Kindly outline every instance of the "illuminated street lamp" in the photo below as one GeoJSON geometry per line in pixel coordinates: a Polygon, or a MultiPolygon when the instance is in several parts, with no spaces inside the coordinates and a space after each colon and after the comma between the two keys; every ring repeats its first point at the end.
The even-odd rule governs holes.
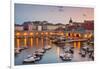
{"type": "Polygon", "coordinates": [[[36,32],[36,35],[38,35],[38,32],[36,32]]]}
{"type": "Polygon", "coordinates": [[[88,35],[86,34],[85,33],[84,38],[88,38],[88,35]]]}
{"type": "Polygon", "coordinates": [[[59,34],[62,36],[65,34],[62,32],[59,34]]]}
{"type": "Polygon", "coordinates": [[[18,32],[17,31],[16,36],[19,36],[21,34],[18,32]]]}
{"type": "Polygon", "coordinates": [[[48,35],[48,32],[44,33],[47,35],[48,35]]]}
{"type": "Polygon", "coordinates": [[[50,36],[51,35],[54,33],[50,32],[50,36]]]}
{"type": "Polygon", "coordinates": [[[92,34],[90,34],[89,33],[88,38],[91,38],[92,36],[92,34]]]}
{"type": "Polygon", "coordinates": [[[30,33],[31,37],[34,33],[32,32],[30,33]]]}
{"type": "Polygon", "coordinates": [[[25,31],[24,36],[28,35],[25,31]]]}
{"type": "Polygon", "coordinates": [[[79,37],[81,37],[81,34],[79,32],[79,37]]]}
{"type": "Polygon", "coordinates": [[[45,34],[43,33],[42,31],[41,35],[45,34]]]}

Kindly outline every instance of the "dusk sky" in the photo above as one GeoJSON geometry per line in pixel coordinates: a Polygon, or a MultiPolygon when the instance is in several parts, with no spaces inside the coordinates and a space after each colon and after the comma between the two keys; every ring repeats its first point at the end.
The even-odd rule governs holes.
{"type": "Polygon", "coordinates": [[[15,4],[15,23],[18,24],[22,24],[23,22],[30,21],[48,21],[50,23],[59,23],[68,24],[70,17],[72,18],[74,22],[83,22],[85,20],[94,20],[94,10],[93,8],[89,8],[85,7],[86,8],[80,7],[71,7],[65,6],[61,7],[60,5],[60,7],[56,6],[40,5],[36,5],[32,4],[34,5],[30,4],[15,4]]]}

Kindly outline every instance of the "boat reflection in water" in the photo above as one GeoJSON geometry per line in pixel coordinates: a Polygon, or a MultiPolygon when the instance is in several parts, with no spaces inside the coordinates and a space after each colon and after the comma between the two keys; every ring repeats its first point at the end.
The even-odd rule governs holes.
{"type": "MultiPolygon", "coordinates": [[[[15,57],[15,65],[23,65],[23,60],[26,59],[27,55],[29,55],[33,53],[38,49],[42,49],[49,45],[49,46],[53,47],[51,49],[46,51],[43,55],[41,59],[41,61],[40,59],[37,63],[36,61],[35,64],[39,64],[54,63],[59,63],[66,62],[62,60],[59,55],[62,53],[64,53],[63,49],[60,47],[52,43],[52,39],[51,41],[48,37],[44,37],[38,38],[31,37],[29,38],[19,38],[21,39],[17,38],[15,40],[15,49],[20,49],[21,48],[28,47],[28,50],[27,48],[22,51],[16,56],[15,57]]],[[[76,62],[81,61],[90,61],[92,60],[87,57],[84,58],[80,57],[79,52],[79,50],[81,46],[81,42],[75,42],[71,43],[68,43],[75,48],[74,51],[75,52],[73,56],[75,57],[70,61],[76,62]]],[[[66,46],[68,44],[67,42],[66,46]]],[[[28,64],[30,64],[29,62],[28,64]]]]}

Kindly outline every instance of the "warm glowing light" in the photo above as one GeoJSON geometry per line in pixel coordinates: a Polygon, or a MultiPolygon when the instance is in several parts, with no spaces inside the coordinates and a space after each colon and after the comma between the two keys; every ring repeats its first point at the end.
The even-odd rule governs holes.
{"type": "Polygon", "coordinates": [[[28,34],[25,32],[24,35],[25,36],[28,34]]]}
{"type": "Polygon", "coordinates": [[[63,32],[59,34],[63,36],[65,34],[63,32]]]}
{"type": "Polygon", "coordinates": [[[38,35],[38,32],[35,34],[38,35]]]}
{"type": "Polygon", "coordinates": [[[80,48],[81,44],[81,42],[78,42],[78,48],[80,48]]]}
{"type": "Polygon", "coordinates": [[[79,37],[81,37],[81,34],[79,34],[79,37]]]}
{"type": "Polygon", "coordinates": [[[92,34],[90,34],[89,33],[88,38],[91,38],[92,36],[92,34]]]}
{"type": "Polygon", "coordinates": [[[66,33],[66,38],[68,38],[68,33],[66,33]]]}
{"type": "Polygon", "coordinates": [[[20,44],[20,39],[17,39],[17,48],[19,48],[20,44]]]}
{"type": "Polygon", "coordinates": [[[24,42],[24,46],[27,46],[27,39],[25,37],[24,42]]]}
{"type": "Polygon", "coordinates": [[[50,32],[50,36],[51,35],[54,33],[50,32]]]}
{"type": "Polygon", "coordinates": [[[74,33],[74,37],[76,37],[76,33],[74,33]]]}
{"type": "Polygon", "coordinates": [[[40,34],[43,35],[43,32],[40,34]]]}
{"type": "Polygon", "coordinates": [[[44,42],[42,37],[41,41],[42,45],[42,49],[44,46],[44,42]]]}
{"type": "Polygon", "coordinates": [[[21,34],[18,32],[15,34],[18,36],[21,34]]]}
{"type": "Polygon", "coordinates": [[[87,38],[88,37],[86,33],[84,36],[84,38],[87,38]]]}
{"type": "Polygon", "coordinates": [[[48,35],[48,32],[44,33],[47,35],[48,35]]]}
{"type": "Polygon", "coordinates": [[[38,38],[36,38],[36,48],[38,48],[38,47],[39,41],[38,43],[38,38]]]}
{"type": "Polygon", "coordinates": [[[32,37],[33,33],[33,32],[31,32],[30,34],[32,37]]]}
{"type": "Polygon", "coordinates": [[[31,44],[31,48],[33,45],[33,38],[30,39],[31,44]]]}
{"type": "Polygon", "coordinates": [[[74,42],[74,48],[76,48],[77,44],[78,43],[74,42]]]}

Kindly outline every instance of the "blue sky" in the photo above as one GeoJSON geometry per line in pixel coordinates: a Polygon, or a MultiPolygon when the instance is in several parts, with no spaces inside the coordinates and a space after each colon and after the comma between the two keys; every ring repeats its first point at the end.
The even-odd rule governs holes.
{"type": "Polygon", "coordinates": [[[73,21],[77,22],[81,22],[85,20],[93,20],[94,18],[94,10],[93,8],[79,7],[71,7],[65,6],[63,7],[59,6],[61,7],[55,6],[41,5],[27,4],[15,4],[15,23],[17,24],[21,24],[26,21],[44,21],[44,20],[49,22],[52,23],[60,23],[67,24],[70,18],[70,16],[73,20],[73,21]]]}

